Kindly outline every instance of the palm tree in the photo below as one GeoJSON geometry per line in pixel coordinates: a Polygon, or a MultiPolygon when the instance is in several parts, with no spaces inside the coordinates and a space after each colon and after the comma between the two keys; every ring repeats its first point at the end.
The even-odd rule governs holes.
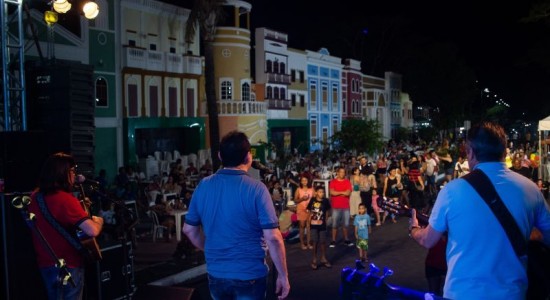
{"type": "Polygon", "coordinates": [[[187,43],[191,43],[196,34],[197,26],[200,30],[200,42],[204,52],[205,62],[205,84],[206,98],[209,122],[209,130],[211,150],[211,160],[213,164],[213,171],[217,170],[220,166],[220,162],[217,156],[219,149],[220,137],[215,82],[213,43],[217,23],[222,16],[222,7],[226,0],[194,0],[194,4],[186,24],[185,38],[187,43]]]}

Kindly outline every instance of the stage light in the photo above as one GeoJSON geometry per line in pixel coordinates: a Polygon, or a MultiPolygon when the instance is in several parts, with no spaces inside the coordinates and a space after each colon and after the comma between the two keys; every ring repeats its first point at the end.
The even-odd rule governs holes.
{"type": "Polygon", "coordinates": [[[96,2],[90,1],[91,2],[87,2],[83,7],[84,16],[88,19],[92,19],[96,18],[99,13],[99,8],[96,2]]]}
{"type": "Polygon", "coordinates": [[[49,26],[54,25],[58,20],[58,14],[54,11],[47,10],[44,14],[44,19],[49,26]]]}
{"type": "Polygon", "coordinates": [[[59,13],[65,13],[71,9],[72,5],[71,3],[66,0],[55,0],[54,2],[53,0],[52,6],[55,11],[59,13]]]}

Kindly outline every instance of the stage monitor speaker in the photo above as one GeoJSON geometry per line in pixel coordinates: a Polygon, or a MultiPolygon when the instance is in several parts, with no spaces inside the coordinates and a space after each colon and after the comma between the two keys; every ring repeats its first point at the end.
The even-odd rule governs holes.
{"type": "Polygon", "coordinates": [[[2,246],[0,250],[2,265],[2,273],[0,276],[1,284],[0,299],[18,300],[37,299],[46,299],[46,293],[41,276],[38,269],[32,239],[31,231],[28,227],[19,209],[14,208],[11,204],[13,198],[22,194],[0,193],[1,227],[1,238],[2,246]]]}
{"type": "Polygon", "coordinates": [[[133,251],[130,240],[126,243],[124,248],[122,243],[117,241],[107,245],[102,243],[101,250],[103,259],[96,263],[94,267],[88,266],[86,270],[86,278],[85,293],[87,296],[87,300],[103,300],[126,299],[131,299],[136,290],[134,279],[133,251]]]}

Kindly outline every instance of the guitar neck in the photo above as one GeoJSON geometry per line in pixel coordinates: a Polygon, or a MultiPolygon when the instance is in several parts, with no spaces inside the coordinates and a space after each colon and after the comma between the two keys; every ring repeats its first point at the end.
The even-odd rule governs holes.
{"type": "MultiPolygon", "coordinates": [[[[408,206],[403,204],[397,203],[389,199],[384,199],[381,204],[380,207],[381,208],[392,213],[397,214],[402,216],[411,217],[411,214],[412,210],[408,206]]],[[[419,223],[419,225],[423,226],[427,226],[429,223],[429,216],[425,214],[421,213],[417,211],[416,214],[417,219],[419,223]]]]}

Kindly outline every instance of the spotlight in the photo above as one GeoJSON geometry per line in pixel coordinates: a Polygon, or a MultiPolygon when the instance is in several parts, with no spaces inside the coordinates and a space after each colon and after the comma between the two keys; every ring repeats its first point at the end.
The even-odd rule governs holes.
{"type": "Polygon", "coordinates": [[[71,3],[66,0],[54,0],[52,4],[52,6],[55,11],[59,13],[65,13],[70,10],[72,6],[71,3]]]}
{"type": "Polygon", "coordinates": [[[58,19],[58,14],[54,11],[52,11],[48,10],[44,12],[44,19],[48,25],[52,25],[56,23],[57,23],[58,19]]]}
{"type": "Polygon", "coordinates": [[[99,13],[99,8],[96,2],[90,1],[91,2],[87,2],[83,7],[84,16],[88,19],[92,19],[96,18],[99,13]]]}

